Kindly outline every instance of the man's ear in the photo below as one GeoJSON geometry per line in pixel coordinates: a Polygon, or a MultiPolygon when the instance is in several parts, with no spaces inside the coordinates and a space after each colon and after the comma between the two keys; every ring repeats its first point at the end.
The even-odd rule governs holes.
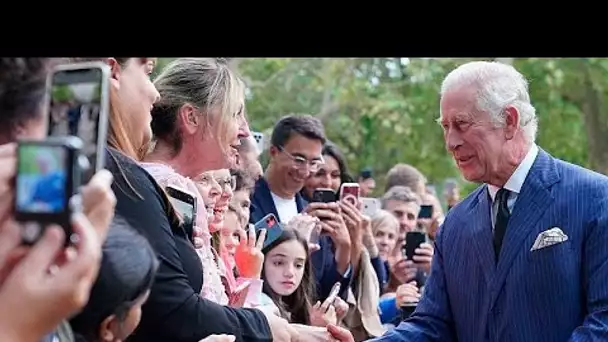
{"type": "Polygon", "coordinates": [[[271,145],[269,149],[269,154],[271,158],[277,157],[275,156],[280,152],[278,148],[276,146],[272,145],[271,145]]]}
{"type": "Polygon", "coordinates": [[[112,85],[117,89],[119,88],[121,73],[121,67],[120,65],[115,58],[110,57],[106,59],[106,63],[109,65],[111,70],[110,75],[110,80],[112,85]]]}
{"type": "Polygon", "coordinates": [[[505,138],[510,141],[515,135],[515,134],[519,128],[520,122],[520,115],[518,109],[513,106],[508,106],[505,110],[505,128],[504,126],[505,138]]]}

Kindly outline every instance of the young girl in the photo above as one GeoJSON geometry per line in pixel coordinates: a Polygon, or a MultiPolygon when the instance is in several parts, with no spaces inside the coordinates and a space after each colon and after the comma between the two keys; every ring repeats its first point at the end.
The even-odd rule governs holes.
{"type": "Polygon", "coordinates": [[[293,323],[316,326],[325,326],[330,323],[336,324],[336,313],[332,304],[325,313],[318,302],[313,306],[315,291],[314,275],[312,273],[312,266],[309,257],[308,242],[296,230],[285,228],[279,237],[262,250],[264,254],[264,266],[262,272],[262,278],[264,282],[261,306],[261,310],[271,310],[277,315],[293,323]]]}

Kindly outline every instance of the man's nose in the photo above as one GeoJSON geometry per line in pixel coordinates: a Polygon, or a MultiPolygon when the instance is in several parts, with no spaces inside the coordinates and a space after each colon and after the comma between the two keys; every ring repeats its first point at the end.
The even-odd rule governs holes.
{"type": "Polygon", "coordinates": [[[446,147],[448,151],[454,151],[458,146],[462,145],[462,140],[460,134],[456,130],[449,128],[448,128],[445,133],[445,141],[446,147]]]}

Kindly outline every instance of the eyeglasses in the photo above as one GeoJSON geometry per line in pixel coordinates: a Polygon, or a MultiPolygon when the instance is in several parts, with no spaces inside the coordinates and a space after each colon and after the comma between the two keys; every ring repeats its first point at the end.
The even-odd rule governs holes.
{"type": "Polygon", "coordinates": [[[305,169],[308,165],[310,173],[316,173],[324,162],[323,156],[310,160],[300,156],[296,156],[284,150],[282,146],[277,146],[278,149],[292,160],[293,164],[293,167],[300,170],[305,169]]]}

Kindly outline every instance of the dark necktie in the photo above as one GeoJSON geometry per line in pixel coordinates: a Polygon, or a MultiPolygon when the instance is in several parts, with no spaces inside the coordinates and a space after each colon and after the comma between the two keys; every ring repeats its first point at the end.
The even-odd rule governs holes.
{"type": "Polygon", "coordinates": [[[502,188],[497,192],[495,200],[498,202],[494,232],[494,248],[495,252],[496,262],[498,262],[500,251],[510,216],[510,214],[507,203],[510,191],[502,188]]]}

